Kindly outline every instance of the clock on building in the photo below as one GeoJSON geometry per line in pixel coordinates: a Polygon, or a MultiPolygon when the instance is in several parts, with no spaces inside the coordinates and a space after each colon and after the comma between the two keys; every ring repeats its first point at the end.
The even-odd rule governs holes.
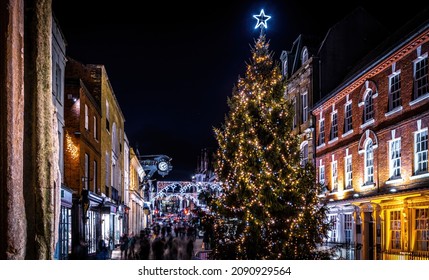
{"type": "Polygon", "coordinates": [[[166,172],[168,169],[168,163],[165,161],[162,161],[158,162],[157,166],[159,171],[166,172]]]}

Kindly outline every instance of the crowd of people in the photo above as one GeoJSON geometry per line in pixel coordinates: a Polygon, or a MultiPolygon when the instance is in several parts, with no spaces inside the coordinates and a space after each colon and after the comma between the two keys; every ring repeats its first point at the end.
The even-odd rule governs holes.
{"type": "MultiPolygon", "coordinates": [[[[186,223],[179,222],[181,223],[166,223],[162,224],[158,223],[154,223],[152,227],[141,231],[138,235],[131,233],[122,235],[119,242],[120,243],[121,259],[148,260],[189,260],[194,258],[194,246],[195,240],[198,236],[196,226],[186,223]]],[[[97,251],[98,259],[108,259],[108,251],[106,246],[101,240],[97,251]]]]}

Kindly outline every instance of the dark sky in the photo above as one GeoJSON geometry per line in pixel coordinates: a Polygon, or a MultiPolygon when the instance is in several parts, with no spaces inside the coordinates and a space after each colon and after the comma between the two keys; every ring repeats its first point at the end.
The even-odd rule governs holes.
{"type": "Polygon", "coordinates": [[[419,11],[419,1],[411,0],[398,6],[392,3],[379,6],[378,1],[341,1],[341,5],[336,5],[336,1],[319,1],[315,4],[308,1],[248,1],[242,0],[218,1],[145,1],[53,0],[53,8],[67,42],[67,55],[85,64],[104,64],[111,83],[125,117],[125,131],[132,147],[137,147],[143,155],[164,154],[172,157],[173,171],[163,180],[189,180],[197,167],[197,158],[202,148],[208,147],[217,148],[212,128],[220,126],[228,109],[226,103],[239,76],[244,74],[245,64],[250,58],[250,48],[260,33],[254,28],[256,21],[251,15],[258,14],[262,8],[272,17],[268,22],[267,36],[275,59],[279,59],[282,50],[290,49],[294,40],[302,33],[323,36],[329,28],[359,6],[363,7],[390,30],[397,28],[419,11]]]}

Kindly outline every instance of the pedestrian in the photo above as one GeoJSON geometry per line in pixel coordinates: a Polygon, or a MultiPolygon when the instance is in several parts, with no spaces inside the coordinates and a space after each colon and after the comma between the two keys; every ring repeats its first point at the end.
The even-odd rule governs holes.
{"type": "Polygon", "coordinates": [[[205,231],[203,235],[203,241],[202,239],[204,248],[204,250],[210,250],[210,245],[209,232],[207,231],[205,231]]]}
{"type": "Polygon", "coordinates": [[[188,238],[188,240],[186,246],[186,252],[185,259],[190,260],[193,258],[194,244],[194,242],[192,238],[188,238]]]}
{"type": "Polygon", "coordinates": [[[145,235],[146,236],[141,237],[140,242],[139,259],[144,260],[149,260],[151,248],[150,249],[151,245],[150,242],[149,237],[145,235]]]}
{"type": "Polygon", "coordinates": [[[174,231],[175,237],[178,237],[179,235],[179,229],[178,224],[176,221],[174,224],[174,231]]]}
{"type": "Polygon", "coordinates": [[[121,260],[122,259],[127,259],[128,257],[128,245],[129,241],[128,237],[126,233],[125,233],[121,236],[120,241],[121,260]]]}
{"type": "Polygon", "coordinates": [[[104,240],[101,236],[97,245],[97,249],[96,258],[99,260],[106,260],[108,257],[108,249],[104,240]]]}
{"type": "Polygon", "coordinates": [[[135,259],[135,249],[136,237],[131,233],[128,244],[128,258],[131,259],[135,259]]]}
{"type": "Polygon", "coordinates": [[[162,260],[164,257],[164,243],[161,237],[159,236],[157,236],[152,242],[152,247],[153,259],[156,260],[162,260]]]}
{"type": "Polygon", "coordinates": [[[81,238],[79,242],[75,245],[73,256],[73,259],[81,260],[85,260],[88,259],[88,245],[86,241],[82,238],[81,238]]]}

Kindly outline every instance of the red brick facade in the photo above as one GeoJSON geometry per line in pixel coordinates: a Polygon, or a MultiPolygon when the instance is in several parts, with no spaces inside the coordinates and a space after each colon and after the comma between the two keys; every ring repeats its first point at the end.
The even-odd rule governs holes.
{"type": "Polygon", "coordinates": [[[81,80],[77,79],[66,83],[65,92],[65,137],[64,142],[65,164],[65,183],[71,188],[80,194],[84,187],[94,193],[100,194],[101,155],[100,152],[100,130],[101,110],[81,80]],[[88,162],[89,174],[85,177],[85,153],[88,157],[88,162]],[[85,126],[85,104],[87,108],[87,129],[85,126]]]}
{"type": "MultiPolygon", "coordinates": [[[[316,170],[318,179],[323,165],[325,177],[324,181],[327,188],[326,196],[331,215],[337,219],[336,233],[331,233],[331,242],[352,244],[355,259],[381,259],[404,258],[404,254],[411,257],[429,258],[428,241],[422,241],[422,230],[417,227],[422,218],[427,226],[429,203],[429,172],[427,162],[427,135],[418,145],[417,132],[426,133],[429,126],[429,92],[426,88],[420,97],[416,98],[415,68],[419,59],[426,59],[429,52],[429,27],[422,30],[394,45],[388,46],[383,54],[370,62],[335,91],[316,106],[313,111],[316,121],[316,170]],[[390,80],[394,84],[392,77],[399,74],[400,99],[393,110],[388,98],[392,98],[390,80]],[[346,153],[352,158],[352,184],[348,186],[346,182],[346,153]],[[346,115],[345,110],[347,104],[351,104],[352,125],[349,131],[345,130],[346,115]],[[332,119],[336,112],[338,123],[338,137],[332,138],[332,119]],[[345,233],[346,220],[344,215],[352,215],[351,233],[345,233]],[[320,125],[323,118],[325,141],[320,141],[320,125]],[[417,153],[420,146],[423,151],[423,159],[419,166],[417,153]],[[396,148],[391,142],[397,140],[396,154],[391,150],[396,148]],[[335,172],[337,176],[338,187],[335,189],[335,172]],[[333,167],[335,160],[337,164],[336,173],[333,167]],[[395,172],[394,163],[400,163],[395,172]],[[373,145],[372,154],[369,143],[373,145]],[[425,170],[418,170],[422,165],[425,170]],[[396,156],[396,161],[391,159],[396,156]]],[[[427,63],[424,72],[424,79],[428,80],[427,63]]]]}
{"type": "MultiPolygon", "coordinates": [[[[421,128],[428,127],[429,121],[428,98],[412,104],[414,66],[413,61],[418,58],[416,49],[396,63],[396,71],[400,70],[401,82],[400,94],[402,110],[389,114],[389,77],[392,73],[392,66],[374,76],[360,87],[355,89],[348,94],[348,101],[352,107],[352,132],[344,136],[345,108],[347,101],[347,96],[333,103],[328,102],[318,107],[314,112],[316,119],[316,132],[320,131],[320,117],[325,119],[325,141],[323,146],[318,142],[316,166],[320,166],[320,159],[325,165],[326,182],[331,185],[329,178],[332,172],[330,164],[333,154],[338,163],[339,170],[338,175],[340,190],[344,184],[344,172],[340,167],[344,167],[344,159],[347,147],[353,159],[353,187],[355,191],[366,191],[363,180],[364,174],[364,165],[363,142],[367,139],[366,132],[370,131],[374,132],[373,142],[377,145],[374,149],[374,169],[375,187],[381,188],[386,187],[386,183],[389,179],[388,141],[392,141],[392,133],[394,129],[396,137],[401,137],[401,173],[403,180],[400,185],[419,184],[423,180],[409,180],[413,176],[414,140],[414,134],[417,130],[417,120],[421,120],[421,128]],[[374,115],[374,122],[366,125],[363,120],[364,109],[363,96],[367,88],[372,88],[375,93],[373,97],[374,115]],[[338,139],[330,141],[331,128],[331,115],[335,110],[338,115],[338,139]]],[[[429,52],[429,43],[425,42],[421,47],[421,55],[429,52]]]]}

